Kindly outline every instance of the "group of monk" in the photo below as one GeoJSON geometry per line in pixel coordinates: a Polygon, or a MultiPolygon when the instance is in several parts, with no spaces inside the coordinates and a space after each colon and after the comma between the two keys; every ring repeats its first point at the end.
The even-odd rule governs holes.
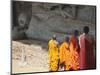
{"type": "Polygon", "coordinates": [[[53,36],[52,39],[51,38],[48,44],[49,54],[49,71],[51,72],[55,71],[59,71],[59,69],[63,69],[64,71],[77,70],[95,69],[96,65],[95,62],[95,58],[94,54],[96,53],[94,53],[95,45],[94,39],[89,33],[89,27],[87,26],[86,25],[83,29],[83,33],[79,35],[79,31],[77,30],[75,30],[73,34],[69,37],[67,36],[64,41],[60,44],[59,43],[56,38],[56,35],[53,36]]]}

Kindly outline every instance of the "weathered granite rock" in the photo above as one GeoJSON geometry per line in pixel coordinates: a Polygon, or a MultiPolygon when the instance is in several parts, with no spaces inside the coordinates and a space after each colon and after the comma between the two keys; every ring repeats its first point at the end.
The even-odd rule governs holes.
{"type": "Polygon", "coordinates": [[[12,39],[15,40],[21,39],[25,39],[26,37],[24,30],[19,30],[19,28],[18,27],[14,27],[12,31],[12,39]]]}
{"type": "MultiPolygon", "coordinates": [[[[95,13],[96,15],[95,10],[96,8],[93,6],[84,6],[64,4],[65,5],[59,4],[53,3],[55,4],[49,3],[44,3],[32,2],[34,3],[21,2],[22,4],[20,9],[20,7],[16,9],[19,9],[19,11],[17,11],[21,13],[15,13],[15,14],[20,15],[18,19],[18,26],[20,30],[21,31],[15,30],[14,29],[11,31],[14,31],[12,35],[13,35],[13,39],[14,38],[18,37],[17,38],[21,36],[23,37],[24,32],[25,33],[27,37],[27,38],[32,39],[36,39],[43,40],[47,41],[48,40],[52,37],[52,35],[56,34],[58,38],[58,40],[62,41],[65,37],[67,35],[68,35],[72,34],[75,29],[77,29],[81,32],[82,32],[82,28],[85,26],[89,26],[90,28],[90,34],[95,35],[95,20],[96,18],[95,13]],[[29,10],[27,5],[31,5],[30,8],[29,10]],[[20,32],[22,32],[21,34],[20,36],[20,32]],[[14,33],[15,31],[16,33],[16,34],[14,33]],[[25,11],[24,9],[25,7],[25,11]],[[22,9],[24,10],[21,10],[22,9]],[[28,10],[30,11],[27,11],[28,10]]],[[[18,7],[18,5],[15,6],[18,7]]]]}

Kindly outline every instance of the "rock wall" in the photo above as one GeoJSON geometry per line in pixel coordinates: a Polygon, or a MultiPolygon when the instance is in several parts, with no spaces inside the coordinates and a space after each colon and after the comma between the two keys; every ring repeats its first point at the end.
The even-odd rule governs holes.
{"type": "Polygon", "coordinates": [[[79,17],[77,18],[87,22],[94,23],[95,23],[96,15],[96,8],[88,6],[87,6],[84,8],[79,7],[77,16],[79,17]]]}
{"type": "MultiPolygon", "coordinates": [[[[27,38],[32,39],[36,39],[43,40],[47,41],[48,40],[52,37],[53,34],[56,34],[58,36],[58,40],[62,41],[65,37],[67,35],[68,35],[72,34],[75,29],[78,29],[81,33],[82,31],[83,26],[89,26],[90,28],[90,34],[95,35],[95,26],[96,28],[95,21],[95,16],[96,18],[95,13],[96,15],[95,10],[96,9],[95,6],[84,6],[64,4],[59,4],[53,3],[55,4],[49,3],[40,3],[34,2],[30,3],[24,2],[24,4],[25,5],[21,5],[23,9],[26,8],[27,8],[28,12],[27,11],[23,10],[18,10],[21,8],[17,8],[17,10],[21,11],[25,11],[25,12],[18,13],[14,13],[18,15],[24,14],[24,16],[17,16],[18,21],[18,25],[17,27],[19,30],[16,31],[12,33],[13,39],[16,37],[18,37],[23,38],[19,36],[25,36],[23,35],[22,34],[25,34],[27,38]],[[30,9],[29,10],[28,6],[24,6],[29,4],[30,5],[30,9]],[[21,33],[21,35],[18,35],[19,32],[19,34],[21,33]],[[16,34],[15,32],[16,32],[18,33],[16,34]]],[[[18,4],[21,2],[16,2],[16,4],[18,4]]],[[[16,28],[14,25],[15,29],[16,29],[16,28]]],[[[12,30],[13,32],[14,30],[14,29],[12,30]]],[[[23,2],[21,3],[23,4],[23,2]]]]}

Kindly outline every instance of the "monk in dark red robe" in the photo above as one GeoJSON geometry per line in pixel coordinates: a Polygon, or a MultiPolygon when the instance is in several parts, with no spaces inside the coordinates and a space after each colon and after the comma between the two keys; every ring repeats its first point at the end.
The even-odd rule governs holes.
{"type": "Polygon", "coordinates": [[[94,69],[95,68],[95,64],[94,53],[94,40],[91,35],[88,34],[89,30],[89,27],[85,26],[83,30],[84,32],[84,33],[80,35],[80,42],[79,40],[80,44],[80,69],[83,69],[81,70],[86,69],[94,69]]]}

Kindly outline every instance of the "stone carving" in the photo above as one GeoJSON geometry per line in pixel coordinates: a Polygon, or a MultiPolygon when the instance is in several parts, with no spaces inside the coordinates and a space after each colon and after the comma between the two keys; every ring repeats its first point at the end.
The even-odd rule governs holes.
{"type": "MultiPolygon", "coordinates": [[[[20,10],[20,8],[18,8],[17,11],[18,9],[20,13],[14,13],[18,15],[19,15],[17,19],[18,19],[18,24],[17,29],[14,25],[15,29],[13,29],[14,32],[12,33],[13,37],[14,38],[22,36],[24,37],[26,37],[22,35],[23,34],[27,35],[26,36],[27,38],[32,39],[39,39],[43,40],[48,41],[48,39],[50,39],[53,34],[55,34],[59,37],[58,40],[62,41],[66,35],[69,35],[73,33],[73,30],[78,29],[81,33],[82,31],[83,26],[88,25],[90,28],[90,33],[93,35],[95,35],[95,7],[93,6],[84,6],[64,4],[50,3],[41,3],[35,2],[31,3],[25,2],[20,6],[24,6],[21,9],[22,9],[24,10],[20,10]],[[30,9],[28,9],[28,7],[28,5],[30,5],[30,9]],[[26,9],[26,7],[27,9],[26,11],[26,9]],[[28,12],[27,10],[29,10],[28,12]],[[21,35],[19,34],[21,33],[21,35]],[[20,30],[17,30],[18,29],[20,30]],[[25,10],[24,9],[25,8],[25,10]]],[[[18,5],[16,5],[17,8],[18,5]]],[[[17,4],[19,3],[15,3],[17,4]]]]}

